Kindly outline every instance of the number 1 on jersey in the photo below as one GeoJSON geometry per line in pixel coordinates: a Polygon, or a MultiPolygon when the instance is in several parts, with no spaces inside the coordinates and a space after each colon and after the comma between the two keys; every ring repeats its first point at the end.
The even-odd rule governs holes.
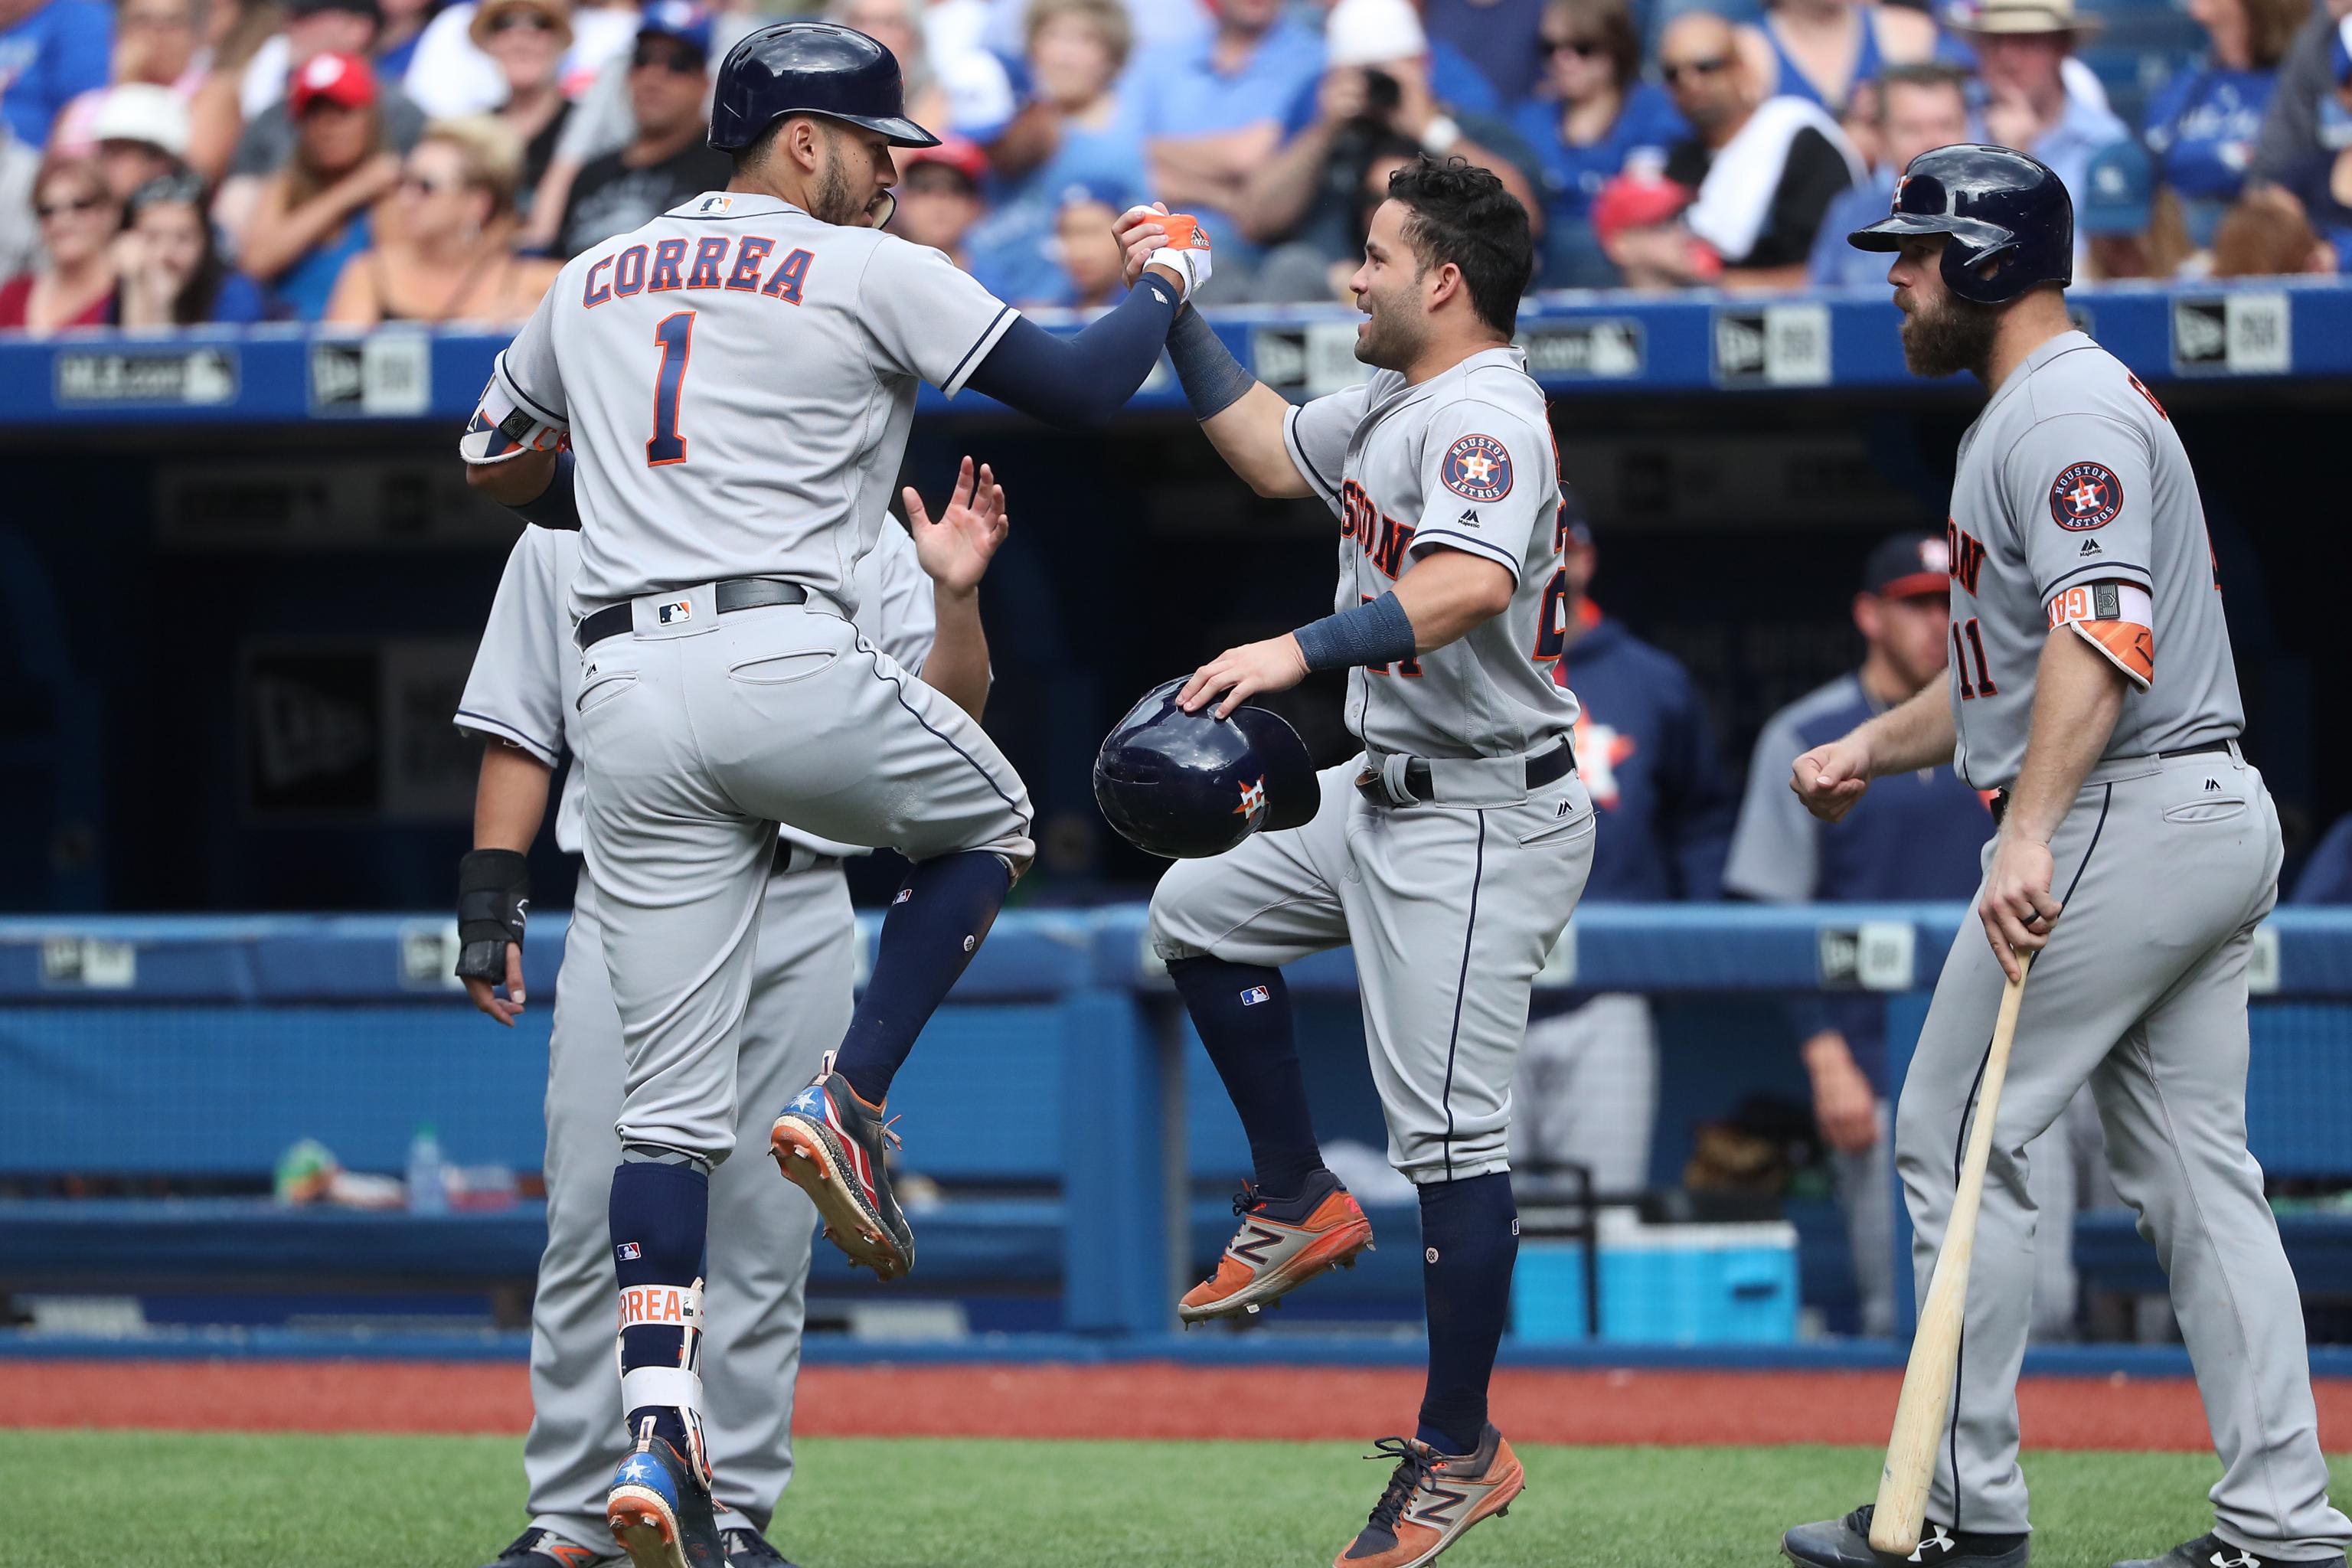
{"type": "Polygon", "coordinates": [[[656,467],[685,462],[688,444],[677,429],[684,379],[689,357],[695,311],[678,311],[660,320],[654,335],[662,353],[656,377],[652,436],[646,443],[646,464],[656,467]]]}

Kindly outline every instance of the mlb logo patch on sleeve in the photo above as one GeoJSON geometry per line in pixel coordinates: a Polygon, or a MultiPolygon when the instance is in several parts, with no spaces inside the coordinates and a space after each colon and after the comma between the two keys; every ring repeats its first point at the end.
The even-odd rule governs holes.
{"type": "Polygon", "coordinates": [[[1240,993],[1239,998],[1243,1005],[1249,1006],[1259,1005],[1270,1001],[1270,989],[1263,985],[1251,986],[1240,993]]]}
{"type": "Polygon", "coordinates": [[[1512,489],[1513,470],[1507,448],[1496,438],[1479,433],[1458,437],[1448,449],[1440,474],[1445,486],[1458,495],[1475,501],[1489,502],[1502,499],[1512,489]]]}

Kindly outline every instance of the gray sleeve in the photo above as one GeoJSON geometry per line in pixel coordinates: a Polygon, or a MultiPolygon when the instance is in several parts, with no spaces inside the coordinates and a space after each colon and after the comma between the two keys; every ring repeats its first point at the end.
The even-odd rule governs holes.
{"type": "Polygon", "coordinates": [[[885,234],[873,246],[857,283],[860,314],[880,363],[893,372],[919,378],[952,397],[1019,314],[955,265],[944,253],[885,234]]]}
{"type": "Polygon", "coordinates": [[[1292,407],[1285,415],[1285,441],[1293,463],[1320,498],[1337,511],[1348,445],[1369,404],[1370,382],[1292,407]]]}
{"type": "Polygon", "coordinates": [[[286,163],[292,144],[290,119],[283,98],[249,121],[241,132],[234,151],[228,171],[229,175],[268,175],[286,163]]]}
{"type": "Polygon", "coordinates": [[[2249,173],[2256,180],[2284,181],[2317,152],[2317,105],[2320,97],[2331,89],[2326,78],[2335,22],[2324,15],[2308,21],[2296,37],[2283,65],[2265,110],[2249,173]]]}
{"type": "Polygon", "coordinates": [[[514,339],[494,362],[494,384],[503,387],[512,400],[545,424],[568,428],[568,411],[551,328],[555,300],[564,288],[562,277],[551,286],[514,339]]]}
{"type": "Polygon", "coordinates": [[[559,664],[567,639],[563,602],[567,584],[558,579],[556,537],[544,529],[526,525],[511,551],[454,721],[461,731],[510,742],[551,767],[559,763],[564,752],[562,671],[559,664]]]}
{"type": "Polygon", "coordinates": [[[1488,560],[1518,578],[1532,538],[1551,529],[1559,503],[1549,481],[1556,473],[1548,437],[1536,434],[1522,418],[1490,403],[1464,398],[1432,412],[1423,428],[1421,472],[1423,510],[1415,525],[1411,550],[1416,557],[1435,547],[1454,548],[1488,560]]]}
{"type": "Polygon", "coordinates": [[[1757,742],[1723,874],[1725,893],[1765,902],[1801,902],[1811,900],[1818,890],[1821,823],[1808,813],[1789,784],[1790,763],[1807,749],[1785,710],[1766,724],[1757,742]]]}
{"type": "Polygon", "coordinates": [[[582,164],[625,146],[631,133],[632,121],[626,89],[627,56],[623,56],[606,64],[586,91],[578,99],[559,136],[553,157],[582,164]]]}
{"type": "Polygon", "coordinates": [[[895,517],[885,521],[875,547],[859,567],[861,599],[854,622],[863,635],[903,668],[919,675],[937,636],[931,580],[923,573],[911,536],[895,517]]]}
{"type": "Polygon", "coordinates": [[[1999,479],[2040,597],[2045,605],[2063,589],[2087,582],[2113,579],[2151,588],[2153,489],[2147,432],[2109,414],[2077,413],[2041,419],[2006,453],[1999,479]],[[2096,543],[2096,553],[2085,555],[2085,542],[2096,543]]]}

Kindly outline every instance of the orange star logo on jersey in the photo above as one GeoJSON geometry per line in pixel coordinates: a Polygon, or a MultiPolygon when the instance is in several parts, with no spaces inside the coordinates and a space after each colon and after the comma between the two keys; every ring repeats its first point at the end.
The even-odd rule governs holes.
{"type": "Polygon", "coordinates": [[[1493,472],[1496,466],[1493,460],[1481,452],[1474,452],[1461,459],[1461,466],[1464,472],[1474,483],[1485,484],[1493,472]]]}
{"type": "Polygon", "coordinates": [[[1638,749],[1635,740],[1608,725],[1593,721],[1588,712],[1581,712],[1575,725],[1573,746],[1579,771],[1596,806],[1612,808],[1619,803],[1620,795],[1613,768],[1633,755],[1638,749]]]}

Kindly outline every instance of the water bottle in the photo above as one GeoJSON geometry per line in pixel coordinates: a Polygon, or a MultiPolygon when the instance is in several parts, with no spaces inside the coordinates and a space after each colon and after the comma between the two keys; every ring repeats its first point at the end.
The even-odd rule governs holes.
{"type": "Polygon", "coordinates": [[[419,1125],[409,1148],[406,1171],[408,1206],[412,1214],[438,1215],[448,1212],[448,1201],[445,1182],[443,1155],[435,1128],[430,1123],[419,1125]]]}

